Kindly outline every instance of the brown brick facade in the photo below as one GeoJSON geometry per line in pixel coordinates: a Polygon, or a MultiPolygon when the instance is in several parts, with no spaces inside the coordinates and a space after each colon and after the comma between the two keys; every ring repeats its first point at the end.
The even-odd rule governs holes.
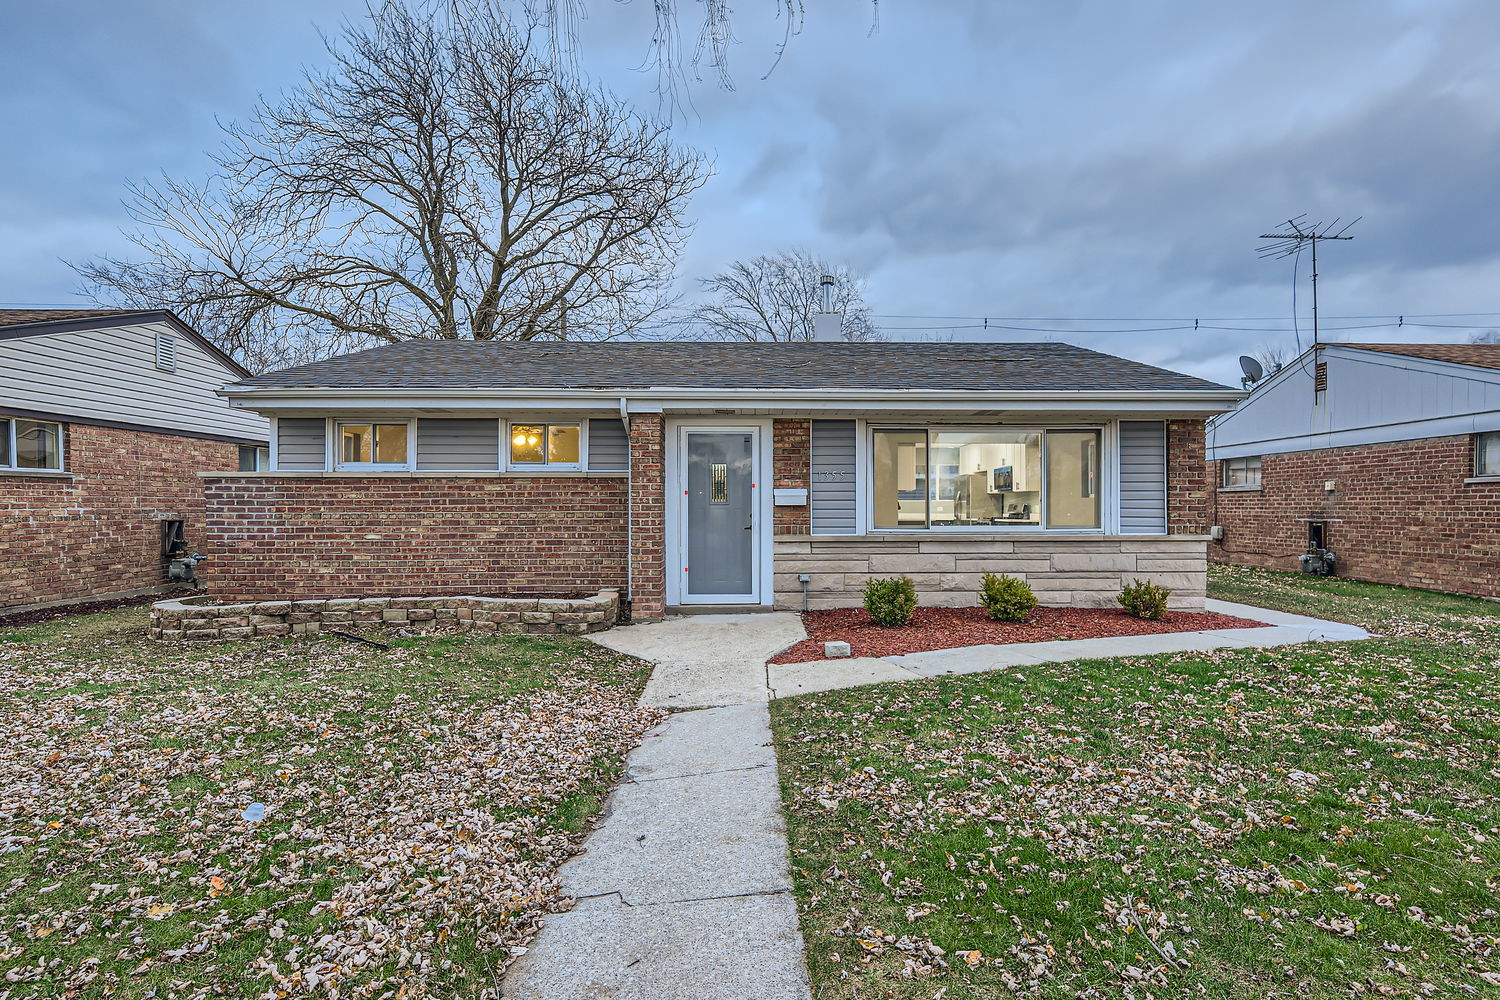
{"type": "Polygon", "coordinates": [[[1203,419],[1188,420],[1168,420],[1167,426],[1168,532],[1174,535],[1204,535],[1209,530],[1209,487],[1205,466],[1205,437],[1203,419]]]}
{"type": "MultiPolygon", "coordinates": [[[[811,420],[800,419],[777,419],[773,421],[773,488],[810,490],[810,440],[811,420]]],[[[810,505],[773,506],[775,535],[805,535],[811,531],[810,505]]]]}
{"type": "Polygon", "coordinates": [[[626,580],[626,479],[622,477],[235,477],[206,478],[208,550],[217,558],[210,594],[224,600],[254,600],[369,597],[415,593],[538,596],[624,588],[626,580]]]}
{"type": "MultiPolygon", "coordinates": [[[[237,445],[183,436],[71,423],[66,427],[64,465],[73,478],[0,475],[0,609],[52,602],[81,601],[158,587],[166,583],[160,552],[160,522],[165,519],[184,519],[188,544],[212,554],[203,533],[204,509],[199,471],[230,471],[238,467],[237,445]]],[[[199,565],[200,577],[212,579],[212,561],[199,565]]]]}
{"type": "MultiPolygon", "coordinates": [[[[1225,541],[1208,546],[1211,561],[1285,570],[1298,569],[1297,556],[1306,549],[1308,520],[1328,520],[1326,545],[1338,555],[1337,575],[1361,580],[1500,597],[1500,483],[1464,483],[1473,470],[1473,437],[1457,436],[1263,456],[1261,491],[1216,491],[1214,521],[1226,528],[1225,541]]],[[[1223,482],[1219,462],[1209,466],[1213,484],[1223,482]]]]}
{"type": "Polygon", "coordinates": [[[632,476],[631,507],[632,528],[630,552],[632,617],[636,620],[648,620],[662,617],[665,607],[665,421],[660,414],[637,414],[631,416],[629,430],[632,476]]]}

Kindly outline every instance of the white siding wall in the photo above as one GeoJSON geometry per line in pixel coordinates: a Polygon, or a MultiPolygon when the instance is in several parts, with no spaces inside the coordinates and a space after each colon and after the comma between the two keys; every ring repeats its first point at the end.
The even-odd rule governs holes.
{"type": "Polygon", "coordinates": [[[1310,353],[1271,377],[1236,410],[1209,423],[1207,443],[1211,459],[1328,448],[1500,430],[1500,371],[1330,344],[1319,352],[1327,367],[1328,388],[1321,401],[1314,401],[1314,362],[1310,353]]]}
{"type": "Polygon", "coordinates": [[[263,441],[269,436],[269,421],[251,412],[232,410],[214,390],[240,377],[192,341],[173,332],[168,324],[145,325],[37,335],[0,341],[0,406],[56,414],[64,418],[135,424],[166,430],[263,441]],[[176,372],[162,371],[155,366],[157,332],[170,333],[176,337],[176,372]]]}

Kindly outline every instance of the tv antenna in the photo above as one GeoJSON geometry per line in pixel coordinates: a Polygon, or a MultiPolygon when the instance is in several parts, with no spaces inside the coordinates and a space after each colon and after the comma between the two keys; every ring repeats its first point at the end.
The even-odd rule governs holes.
{"type": "Polygon", "coordinates": [[[1259,248],[1261,259],[1278,259],[1293,255],[1310,245],[1312,266],[1311,278],[1312,292],[1313,346],[1319,345],[1317,247],[1319,242],[1332,240],[1347,241],[1355,238],[1346,234],[1362,217],[1356,219],[1339,229],[1339,217],[1327,224],[1307,222],[1305,213],[1287,221],[1288,232],[1262,234],[1260,239],[1270,241],[1259,248]]]}

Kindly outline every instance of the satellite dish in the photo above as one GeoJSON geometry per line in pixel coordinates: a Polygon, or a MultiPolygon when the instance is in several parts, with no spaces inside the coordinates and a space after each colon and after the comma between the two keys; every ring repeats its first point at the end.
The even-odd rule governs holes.
{"type": "Polygon", "coordinates": [[[1253,383],[1257,382],[1264,377],[1264,371],[1261,365],[1255,358],[1248,356],[1240,356],[1239,361],[1240,365],[1248,382],[1253,383]]]}

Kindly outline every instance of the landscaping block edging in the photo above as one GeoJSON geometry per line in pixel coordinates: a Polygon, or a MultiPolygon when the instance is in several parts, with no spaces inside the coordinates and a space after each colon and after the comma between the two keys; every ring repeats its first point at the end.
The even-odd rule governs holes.
{"type": "Polygon", "coordinates": [[[373,625],[401,626],[411,623],[445,623],[462,630],[502,634],[585,634],[605,630],[616,624],[619,608],[619,594],[605,589],[592,597],[576,599],[500,598],[473,596],[338,598],[211,604],[209,597],[200,596],[156,602],[152,605],[149,636],[159,640],[212,640],[319,633],[327,627],[346,628],[373,625]]]}

